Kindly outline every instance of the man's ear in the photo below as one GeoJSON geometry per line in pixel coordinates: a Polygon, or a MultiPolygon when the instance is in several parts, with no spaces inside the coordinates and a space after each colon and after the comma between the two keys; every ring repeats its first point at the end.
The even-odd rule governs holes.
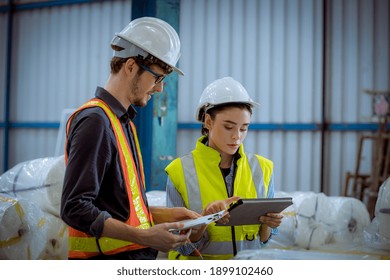
{"type": "Polygon", "coordinates": [[[124,69],[126,73],[127,74],[129,75],[133,73],[133,71],[136,71],[137,66],[135,60],[133,58],[129,58],[125,63],[124,67],[126,68],[124,69]]]}

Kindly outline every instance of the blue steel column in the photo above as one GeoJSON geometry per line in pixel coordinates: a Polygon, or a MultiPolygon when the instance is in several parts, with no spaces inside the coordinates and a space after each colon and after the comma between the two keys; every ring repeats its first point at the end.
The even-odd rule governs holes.
{"type": "Polygon", "coordinates": [[[321,142],[320,181],[320,191],[325,193],[329,193],[330,186],[329,185],[329,164],[328,147],[330,136],[327,119],[328,109],[326,105],[327,103],[327,90],[328,81],[329,77],[327,72],[329,67],[327,58],[328,50],[328,29],[327,25],[329,21],[328,20],[328,15],[327,10],[330,5],[327,0],[323,0],[322,6],[323,12],[322,16],[323,16],[322,22],[323,26],[322,31],[322,90],[321,94],[322,98],[321,107],[321,142]]]}
{"type": "MultiPolygon", "coordinates": [[[[164,86],[164,92],[159,96],[154,98],[153,127],[153,146],[151,183],[150,185],[151,189],[165,190],[166,177],[165,168],[176,156],[177,123],[178,97],[178,79],[180,79],[178,74],[175,73],[170,75],[164,86]]],[[[179,35],[180,15],[180,0],[170,0],[172,1],[157,0],[158,6],[157,4],[156,16],[168,22],[177,32],[179,35]]],[[[182,72],[186,73],[185,68],[182,72]]]]}
{"type": "MultiPolygon", "coordinates": [[[[161,190],[165,189],[166,174],[164,170],[166,166],[176,155],[177,112],[178,75],[175,73],[167,77],[164,81],[164,89],[162,93],[156,93],[146,107],[142,108],[137,108],[138,113],[135,122],[137,129],[143,157],[147,190],[161,190]]],[[[180,0],[133,0],[132,5],[132,19],[144,16],[153,16],[167,21],[179,33],[180,0]]]]}
{"type": "Polygon", "coordinates": [[[4,144],[3,171],[8,170],[9,148],[9,141],[10,119],[10,106],[11,84],[11,67],[12,45],[12,39],[13,19],[12,0],[8,0],[8,9],[7,14],[8,12],[7,31],[7,42],[6,65],[6,78],[5,82],[6,84],[5,88],[4,117],[4,144]]]}

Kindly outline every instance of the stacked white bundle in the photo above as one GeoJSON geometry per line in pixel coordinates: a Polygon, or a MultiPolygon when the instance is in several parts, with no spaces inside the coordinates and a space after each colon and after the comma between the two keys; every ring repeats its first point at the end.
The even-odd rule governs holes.
{"type": "Polygon", "coordinates": [[[61,220],[54,216],[41,210],[39,207],[32,202],[22,199],[14,198],[7,195],[0,195],[0,259],[19,260],[54,259],[67,259],[67,228],[61,220]]]}
{"type": "Polygon", "coordinates": [[[331,243],[352,243],[362,237],[363,230],[370,222],[369,214],[365,206],[361,201],[354,198],[346,197],[329,197],[322,193],[306,192],[281,193],[275,193],[275,197],[284,197],[289,196],[293,198],[293,205],[288,208],[284,211],[284,216],[282,223],[279,227],[279,235],[272,238],[276,246],[296,246],[307,249],[316,249],[324,245],[331,243]]]}
{"type": "Polygon", "coordinates": [[[330,237],[330,233],[327,227],[323,222],[326,217],[326,214],[329,210],[326,198],[327,198],[323,193],[305,192],[294,192],[290,193],[282,192],[276,192],[274,197],[292,197],[294,204],[285,209],[282,213],[284,217],[281,224],[278,228],[279,234],[272,237],[272,244],[278,247],[290,247],[295,246],[307,249],[312,249],[317,248],[328,242],[330,237]]]}
{"type": "Polygon", "coordinates": [[[58,217],[60,216],[60,201],[65,171],[64,155],[61,156],[52,158],[42,158],[20,163],[15,166],[0,176],[0,193],[7,194],[17,198],[22,198],[33,202],[39,206],[42,210],[58,217]]]}
{"type": "Polygon", "coordinates": [[[297,224],[295,232],[295,244],[300,247],[307,249],[317,248],[327,243],[330,237],[330,233],[326,226],[322,223],[326,218],[326,216],[329,212],[329,206],[327,202],[327,197],[322,193],[314,193],[296,192],[292,194],[294,204],[296,208],[296,216],[297,224]]]}

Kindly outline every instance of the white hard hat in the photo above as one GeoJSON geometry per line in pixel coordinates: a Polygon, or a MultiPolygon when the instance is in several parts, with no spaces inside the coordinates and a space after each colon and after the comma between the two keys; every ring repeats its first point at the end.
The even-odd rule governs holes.
{"type": "Polygon", "coordinates": [[[149,53],[173,68],[173,70],[181,75],[185,74],[179,69],[175,67],[180,57],[180,39],[173,27],[166,22],[160,19],[151,17],[142,17],[132,21],[120,32],[115,34],[111,44],[115,46],[119,46],[125,49],[118,51],[114,51],[114,56],[124,58],[141,55],[145,58],[149,53]]]}
{"type": "Polygon", "coordinates": [[[216,80],[207,86],[204,90],[200,98],[199,104],[196,111],[196,116],[195,116],[198,121],[202,121],[202,119],[204,112],[213,107],[217,105],[229,103],[242,103],[250,105],[252,107],[258,106],[259,104],[253,101],[250,97],[248,93],[241,83],[235,80],[231,77],[224,77],[216,80]]]}

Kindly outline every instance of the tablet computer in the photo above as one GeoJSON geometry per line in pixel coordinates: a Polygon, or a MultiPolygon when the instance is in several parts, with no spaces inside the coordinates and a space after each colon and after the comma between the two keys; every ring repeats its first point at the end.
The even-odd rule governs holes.
{"type": "Polygon", "coordinates": [[[180,234],[185,233],[185,231],[191,228],[198,227],[198,226],[207,225],[213,222],[217,221],[221,218],[227,213],[226,210],[222,210],[222,211],[212,214],[205,216],[200,217],[196,219],[185,220],[181,221],[180,222],[184,224],[181,228],[171,229],[169,229],[169,231],[176,234],[180,234]]]}
{"type": "Polygon", "coordinates": [[[282,212],[284,209],[293,204],[291,197],[284,197],[282,198],[272,198],[244,199],[240,199],[236,202],[231,205],[228,210],[230,215],[229,222],[225,224],[219,223],[215,223],[219,226],[226,226],[247,225],[260,224],[259,217],[271,212],[278,213],[282,212]]]}

